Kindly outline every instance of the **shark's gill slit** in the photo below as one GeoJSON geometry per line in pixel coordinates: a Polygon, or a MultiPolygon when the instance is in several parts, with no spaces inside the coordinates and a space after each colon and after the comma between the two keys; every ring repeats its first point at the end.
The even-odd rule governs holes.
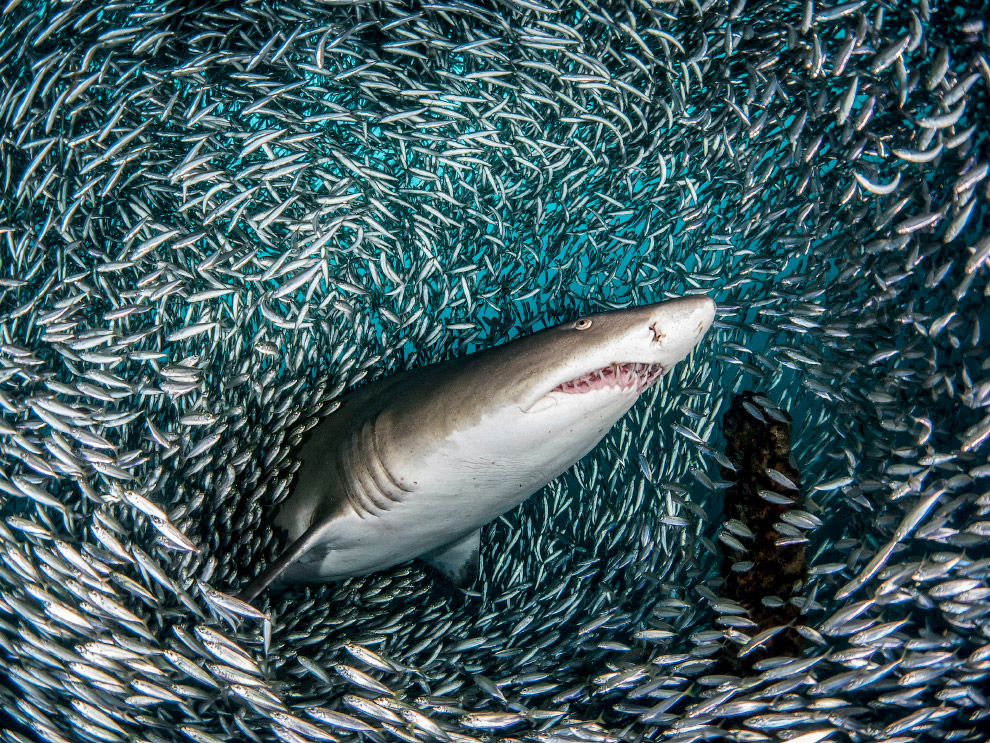
{"type": "Polygon", "coordinates": [[[379,490],[393,503],[399,502],[404,493],[412,492],[401,486],[392,475],[382,459],[378,446],[378,439],[376,435],[375,426],[377,418],[372,417],[362,429],[363,435],[362,440],[367,456],[367,470],[374,486],[379,490]]]}

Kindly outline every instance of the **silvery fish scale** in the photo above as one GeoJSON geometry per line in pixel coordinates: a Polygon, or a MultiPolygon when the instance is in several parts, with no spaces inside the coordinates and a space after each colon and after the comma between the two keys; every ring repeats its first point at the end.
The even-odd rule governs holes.
{"type": "Polygon", "coordinates": [[[377,739],[662,740],[985,740],[990,642],[987,298],[990,294],[987,117],[990,75],[986,14],[976,7],[919,3],[547,3],[537,0],[468,4],[206,2],[63,4],[10,0],[0,14],[0,460],[0,738],[7,740],[263,740],[377,739]],[[292,488],[297,446],[345,390],[396,371],[466,354],[587,313],[706,292],[720,303],[713,337],[641,400],[578,465],[484,531],[480,579],[465,595],[414,563],[324,586],[272,590],[250,605],[235,594],[285,546],[271,519],[292,488]],[[759,594],[739,591],[783,554],[791,560],[759,594]],[[740,482],[761,508],[739,506],[740,482]]]}

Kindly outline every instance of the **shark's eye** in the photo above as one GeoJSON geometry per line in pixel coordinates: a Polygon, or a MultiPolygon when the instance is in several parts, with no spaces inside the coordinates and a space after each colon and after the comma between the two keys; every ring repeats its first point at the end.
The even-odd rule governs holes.
{"type": "Polygon", "coordinates": [[[576,322],[574,327],[578,330],[584,330],[589,329],[592,325],[592,320],[589,318],[581,318],[576,322]]]}

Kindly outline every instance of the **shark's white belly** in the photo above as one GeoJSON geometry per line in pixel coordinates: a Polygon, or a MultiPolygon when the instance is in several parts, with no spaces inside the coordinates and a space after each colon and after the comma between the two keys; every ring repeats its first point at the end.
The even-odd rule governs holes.
{"type": "MultiPolygon", "coordinates": [[[[587,414],[579,425],[568,419],[555,420],[552,416],[541,415],[539,431],[520,426],[520,416],[528,415],[518,410],[502,411],[496,416],[483,418],[476,426],[453,435],[440,447],[420,459],[413,458],[389,469],[392,479],[405,483],[411,490],[395,501],[376,493],[366,494],[327,524],[318,542],[285,571],[282,580],[290,582],[316,582],[369,573],[401,563],[460,539],[513,508],[585,455],[635,400],[635,394],[587,414]]],[[[355,490],[370,487],[373,479],[365,477],[348,485],[355,490]]]]}
{"type": "Polygon", "coordinates": [[[369,573],[410,560],[438,547],[448,544],[473,531],[499,515],[487,517],[491,510],[464,507],[470,497],[450,498],[428,498],[424,496],[413,501],[393,505],[388,510],[373,517],[351,510],[335,519],[327,528],[324,539],[286,570],[285,580],[303,582],[322,581],[369,573]]]}

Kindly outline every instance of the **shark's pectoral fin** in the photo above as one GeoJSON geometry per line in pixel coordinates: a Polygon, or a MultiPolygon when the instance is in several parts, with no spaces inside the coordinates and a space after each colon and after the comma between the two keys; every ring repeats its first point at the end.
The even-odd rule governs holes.
{"type": "Polygon", "coordinates": [[[475,580],[479,573],[481,529],[479,529],[458,540],[454,541],[420,556],[419,559],[434,567],[453,583],[462,588],[470,586],[475,580]]]}
{"type": "MultiPolygon", "coordinates": [[[[272,563],[245,588],[238,594],[238,598],[247,602],[252,602],[266,588],[281,577],[286,570],[299,561],[312,547],[320,542],[322,534],[332,519],[324,519],[312,525],[301,537],[294,542],[272,563]]],[[[304,578],[296,577],[297,582],[306,582],[304,578]]]]}

